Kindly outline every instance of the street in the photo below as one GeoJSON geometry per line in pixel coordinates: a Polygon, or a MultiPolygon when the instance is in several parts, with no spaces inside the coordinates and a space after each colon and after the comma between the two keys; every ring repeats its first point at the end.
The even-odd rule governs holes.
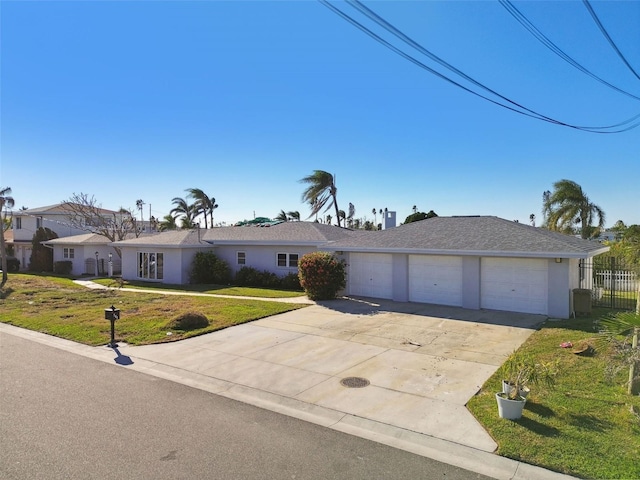
{"type": "Polygon", "coordinates": [[[128,479],[393,479],[443,478],[452,479],[489,478],[423,457],[154,377],[80,356],[7,334],[0,334],[0,478],[7,479],[98,479],[113,477],[128,479]]]}

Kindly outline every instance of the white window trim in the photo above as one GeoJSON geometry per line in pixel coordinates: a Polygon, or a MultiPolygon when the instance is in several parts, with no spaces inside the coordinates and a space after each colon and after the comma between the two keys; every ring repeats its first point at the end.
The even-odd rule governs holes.
{"type": "Polygon", "coordinates": [[[163,252],[151,251],[138,251],[136,254],[136,278],[145,281],[162,281],[164,278],[164,256],[163,252]],[[145,255],[147,256],[146,272],[141,272],[143,266],[141,263],[145,255]],[[158,274],[159,256],[162,256],[162,269],[159,276],[158,274]],[[150,255],[154,255],[154,268],[151,268],[150,255]],[[151,272],[153,272],[153,276],[151,276],[151,272]]]}
{"type": "Polygon", "coordinates": [[[292,253],[286,252],[277,252],[276,255],[276,267],[279,268],[297,268],[297,263],[298,263],[300,259],[300,255],[299,253],[291,252],[292,253]],[[284,254],[285,258],[285,265],[279,265],[279,256],[284,254]],[[296,256],[296,265],[292,265],[291,262],[291,258],[292,254],[296,256]]]}
{"type": "Polygon", "coordinates": [[[66,259],[71,259],[75,258],[75,252],[74,248],[70,248],[66,247],[64,248],[63,249],[63,258],[66,259]]]}
{"type": "Polygon", "coordinates": [[[237,251],[236,254],[236,263],[237,265],[246,266],[246,260],[247,254],[246,256],[246,251],[237,251]],[[240,254],[244,255],[243,256],[243,261],[241,264],[240,259],[240,254]]]}

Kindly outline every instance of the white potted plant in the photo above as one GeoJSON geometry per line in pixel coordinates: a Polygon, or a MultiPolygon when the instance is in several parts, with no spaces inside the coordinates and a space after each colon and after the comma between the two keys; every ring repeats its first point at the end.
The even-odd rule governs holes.
{"type": "Polygon", "coordinates": [[[521,418],[523,409],[530,390],[529,386],[543,383],[550,387],[554,385],[557,371],[555,363],[538,363],[532,355],[519,352],[513,352],[499,369],[503,377],[503,391],[496,393],[499,417],[513,420],[521,418]]]}

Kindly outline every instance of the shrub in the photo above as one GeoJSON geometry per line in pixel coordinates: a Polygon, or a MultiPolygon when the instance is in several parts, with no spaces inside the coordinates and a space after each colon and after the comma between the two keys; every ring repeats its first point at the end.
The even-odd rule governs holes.
{"type": "Polygon", "coordinates": [[[220,259],[212,252],[198,252],[195,256],[192,265],[191,277],[190,279],[191,283],[212,284],[226,285],[231,281],[231,272],[229,266],[224,260],[220,259]]]}
{"type": "Polygon", "coordinates": [[[171,329],[184,331],[189,330],[193,330],[207,327],[209,325],[209,321],[204,314],[197,312],[187,312],[176,317],[168,323],[167,327],[171,329]]]}
{"type": "Polygon", "coordinates": [[[297,273],[290,273],[280,278],[280,287],[284,290],[302,290],[302,286],[301,286],[299,277],[297,273]]]}
{"type": "Polygon", "coordinates": [[[338,292],[346,286],[346,274],[345,263],[328,252],[313,252],[303,256],[298,263],[298,267],[300,283],[309,298],[313,300],[324,300],[336,298],[338,292]]]}
{"type": "Polygon", "coordinates": [[[40,227],[32,237],[32,251],[29,264],[29,270],[35,272],[53,272],[53,250],[44,246],[41,242],[53,239],[58,238],[57,234],[48,228],[44,228],[40,227]]]}
{"type": "Polygon", "coordinates": [[[54,266],[53,267],[54,273],[65,275],[69,275],[71,273],[72,269],[72,262],[68,260],[64,260],[66,261],[58,261],[54,262],[54,266]]]}

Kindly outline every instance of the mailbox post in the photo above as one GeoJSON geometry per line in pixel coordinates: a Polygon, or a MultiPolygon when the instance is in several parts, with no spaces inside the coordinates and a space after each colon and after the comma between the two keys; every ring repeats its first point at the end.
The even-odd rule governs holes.
{"type": "Polygon", "coordinates": [[[110,343],[107,345],[111,348],[115,348],[119,346],[115,342],[115,321],[120,318],[120,310],[116,308],[113,305],[109,308],[105,309],[105,319],[110,320],[111,324],[111,336],[110,343]]]}

